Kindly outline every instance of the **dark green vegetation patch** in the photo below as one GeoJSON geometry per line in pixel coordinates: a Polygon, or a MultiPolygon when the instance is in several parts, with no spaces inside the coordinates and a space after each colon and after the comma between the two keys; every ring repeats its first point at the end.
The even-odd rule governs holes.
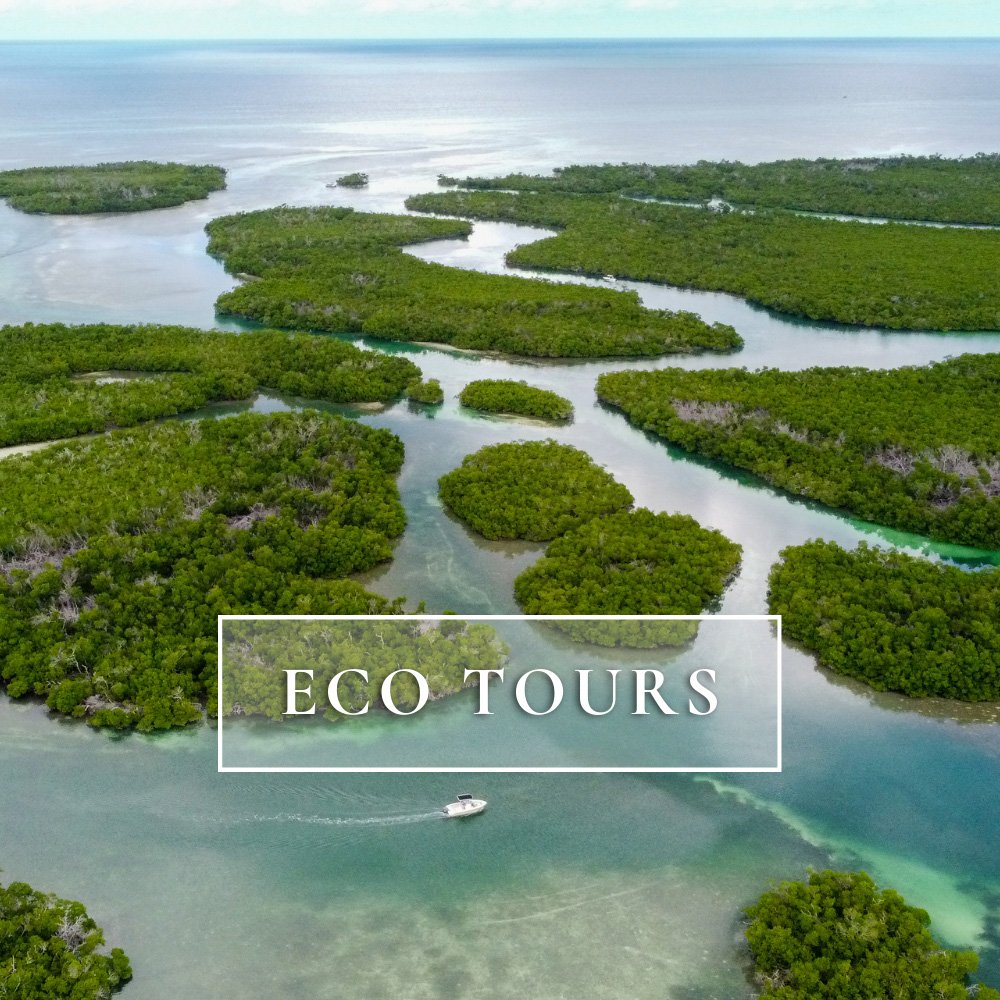
{"type": "MultiPolygon", "coordinates": [[[[427,678],[431,699],[457,693],[467,686],[466,671],[500,669],[509,651],[489,625],[471,624],[456,619],[435,624],[425,621],[385,621],[369,622],[233,621],[226,625],[221,712],[226,715],[262,715],[275,721],[284,721],[286,705],[286,670],[312,670],[310,685],[318,706],[326,704],[325,693],[334,676],[344,670],[364,669],[368,676],[367,684],[357,672],[345,675],[336,686],[342,706],[349,713],[361,712],[367,705],[379,705],[382,682],[396,671],[413,670],[427,678]]],[[[412,711],[419,702],[419,689],[412,675],[403,674],[392,679],[392,702],[400,711],[412,711]]],[[[341,717],[331,706],[323,714],[332,722],[341,717]]],[[[310,703],[300,697],[300,711],[310,703]]]]}
{"type": "Polygon", "coordinates": [[[729,350],[742,344],[732,327],[706,324],[693,314],[643,309],[637,294],[455,269],[420,260],[401,251],[400,246],[436,239],[468,236],[471,227],[464,221],[362,213],[343,208],[282,208],[218,218],[207,226],[210,252],[223,260],[229,273],[258,277],[219,297],[216,307],[224,313],[251,318],[273,326],[360,333],[389,340],[446,343],[463,348],[550,357],[649,356],[702,349],[729,350]]]}
{"type": "Polygon", "coordinates": [[[331,338],[271,331],[236,334],[176,327],[95,325],[74,327],[31,324],[0,329],[0,446],[46,440],[120,427],[196,409],[209,402],[247,399],[261,389],[335,402],[385,401],[400,396],[409,382],[419,377],[419,369],[406,359],[358,349],[331,338]],[[142,375],[127,381],[104,384],[100,378],[83,379],[82,375],[112,371],[119,376],[142,375]]]}
{"type": "Polygon", "coordinates": [[[464,458],[461,466],[438,479],[440,495],[447,508],[468,526],[488,539],[523,539],[546,542],[588,519],[631,507],[633,500],[630,492],[582,451],[553,441],[506,443],[488,446],[464,458]]]}
{"type": "Polygon", "coordinates": [[[816,541],[785,549],[769,577],[770,612],[782,615],[785,634],[815,652],[823,666],[860,679],[878,690],[892,690],[916,697],[933,696],[972,701],[1000,701],[1000,568],[973,572],[863,545],[849,552],[831,542],[816,541]]]}
{"type": "Polygon", "coordinates": [[[87,214],[111,212],[133,212],[179,205],[188,201],[206,198],[210,193],[224,188],[226,171],[215,165],[191,165],[145,161],[130,161],[89,166],[40,167],[0,172],[0,197],[6,198],[11,206],[24,212],[50,214],[87,214]]]}
{"type": "Polygon", "coordinates": [[[55,712],[88,717],[92,724],[147,729],[184,725],[201,717],[203,703],[214,709],[217,667],[216,622],[218,613],[373,613],[399,610],[345,577],[391,558],[392,541],[402,533],[406,521],[394,480],[403,460],[403,445],[393,434],[308,410],[299,414],[248,414],[221,420],[147,426],[4,461],[0,483],[0,676],[10,696],[41,695],[55,712]]]}
{"type": "Polygon", "coordinates": [[[733,204],[874,217],[942,222],[1000,224],[1000,153],[980,154],[967,158],[949,159],[936,156],[900,156],[888,158],[822,159],[815,160],[795,159],[749,165],[734,161],[701,161],[693,165],[608,164],[600,165],[575,165],[556,170],[550,178],[519,174],[496,178],[440,179],[465,188],[622,195],[702,202],[720,198],[733,204]]]}
{"type": "Polygon", "coordinates": [[[1000,330],[1000,288],[994,278],[1000,269],[1000,230],[939,228],[896,223],[881,225],[806,217],[778,210],[716,212],[708,209],[631,200],[617,194],[575,195],[551,191],[516,193],[489,191],[457,191],[410,197],[406,207],[422,211],[553,227],[562,230],[558,235],[519,246],[505,256],[513,266],[600,276],[609,273],[626,278],[736,294],[772,309],[813,320],[905,330],[1000,330]]]}
{"type": "Polygon", "coordinates": [[[571,401],[554,392],[531,386],[523,381],[496,379],[484,379],[468,383],[458,397],[463,406],[487,412],[527,416],[550,420],[570,420],[574,414],[571,401]]]}
{"type": "Polygon", "coordinates": [[[676,369],[611,373],[600,376],[597,385],[599,399],[621,409],[633,423],[685,448],[751,471],[794,494],[852,512],[871,521],[943,539],[995,549],[1000,548],[1000,354],[964,356],[930,366],[881,371],[847,368],[816,368],[799,372],[726,370],[688,372],[676,369]]]}
{"type": "Polygon", "coordinates": [[[336,180],[336,185],[340,187],[355,188],[362,188],[367,186],[369,179],[368,174],[363,172],[354,172],[340,176],[336,180]]]}
{"type": "Polygon", "coordinates": [[[14,882],[7,886],[0,885],[0,996],[20,1000],[105,1000],[133,977],[129,961],[122,949],[114,948],[107,955],[101,950],[105,944],[103,933],[81,903],[42,893],[23,882],[14,882]]]}
{"type": "MultiPolygon", "coordinates": [[[[739,566],[742,548],[717,531],[703,528],[693,518],[640,509],[597,518],[575,528],[550,543],[542,559],[519,575],[514,584],[514,593],[519,604],[527,614],[698,614],[718,599],[739,566]]],[[[696,633],[697,622],[582,622],[557,624],[575,638],[604,645],[653,646],[686,641],[696,633]]]]}
{"type": "MultiPolygon", "coordinates": [[[[755,978],[762,998],[790,1000],[968,1000],[967,976],[976,970],[979,961],[975,952],[943,950],[929,930],[930,918],[924,910],[909,906],[895,890],[880,890],[866,872],[813,871],[806,882],[790,880],[763,894],[746,912],[750,921],[745,934],[753,955],[755,978]]],[[[1000,993],[982,985],[974,995],[980,1000],[1000,1000],[1000,993]]]]}
{"type": "Polygon", "coordinates": [[[444,392],[438,379],[429,379],[424,381],[418,380],[411,383],[406,387],[406,396],[412,402],[430,405],[441,405],[444,400],[444,392]]]}

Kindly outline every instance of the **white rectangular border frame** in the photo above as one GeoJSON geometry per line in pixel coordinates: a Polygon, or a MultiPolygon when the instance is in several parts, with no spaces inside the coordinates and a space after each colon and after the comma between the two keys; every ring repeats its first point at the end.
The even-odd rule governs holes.
{"type": "Polygon", "coordinates": [[[678,615],[597,615],[453,614],[299,615],[248,615],[228,614],[218,616],[217,626],[218,644],[218,688],[221,702],[222,678],[222,634],[224,621],[281,620],[315,621],[439,620],[445,617],[469,621],[542,621],[551,620],[665,621],[772,621],[776,629],[776,766],[746,767],[433,767],[226,767],[223,761],[223,717],[220,711],[217,721],[218,773],[781,773],[783,764],[782,723],[782,621],[780,615],[760,614],[678,615]]]}

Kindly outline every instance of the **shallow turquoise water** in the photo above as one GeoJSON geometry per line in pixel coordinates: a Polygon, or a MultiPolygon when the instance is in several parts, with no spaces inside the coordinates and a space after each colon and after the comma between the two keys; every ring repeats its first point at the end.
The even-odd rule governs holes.
{"type": "MultiPolygon", "coordinates": [[[[0,866],[12,877],[82,900],[133,960],[138,977],[125,996],[317,1000],[372,997],[747,997],[737,913],[774,878],[801,876],[807,865],[862,865],[928,910],[948,943],[980,947],[985,977],[1000,986],[1000,734],[996,706],[966,707],[879,695],[817,669],[811,656],[785,649],[785,772],[758,776],[482,775],[469,785],[492,803],[487,814],[466,824],[443,823],[433,812],[469,779],[439,775],[217,775],[213,729],[118,739],[50,720],[40,708],[1,702],[0,866]]],[[[719,45],[446,48],[283,46],[0,46],[0,72],[9,101],[4,167],[146,156],[220,162],[230,168],[229,189],[201,203],[144,215],[85,219],[27,217],[0,206],[0,320],[213,322],[213,298],[233,283],[204,252],[203,224],[218,214],[282,203],[338,203],[398,211],[406,194],[432,188],[436,174],[541,169],[567,162],[973,151],[1000,148],[1000,46],[997,42],[719,45]],[[372,175],[366,192],[329,191],[332,177],[358,168],[372,175]]],[[[734,614],[765,611],[765,574],[782,547],[819,536],[853,546],[859,539],[977,566],[1000,558],[862,523],[776,493],[749,477],[679,453],[638,432],[594,400],[597,373],[649,362],[553,364],[490,359],[414,346],[368,344],[407,353],[443,385],[449,401],[434,413],[404,403],[357,418],[398,433],[408,448],[400,485],[410,524],[392,563],[366,578],[378,592],[468,613],[514,613],[511,580],[537,557],[539,545],[483,543],[442,512],[436,478],[484,443],[550,437],[585,448],[650,508],[690,513],[744,545],[744,564],[720,609],[734,614]],[[571,397],[577,419],[561,428],[470,414],[453,400],[465,381],[486,376],[523,378],[571,397]]],[[[662,361],[657,364],[803,367],[836,362],[886,367],[996,348],[994,338],[848,331],[783,320],[728,296],[641,287],[649,305],[689,308],[736,325],[748,345],[739,355],[662,361]]],[[[515,227],[478,226],[471,241],[422,247],[420,254],[462,266],[497,268],[504,249],[532,234],[515,227]]],[[[258,410],[301,402],[259,399],[258,410]]],[[[549,751],[539,726],[534,750],[549,751]]]]}

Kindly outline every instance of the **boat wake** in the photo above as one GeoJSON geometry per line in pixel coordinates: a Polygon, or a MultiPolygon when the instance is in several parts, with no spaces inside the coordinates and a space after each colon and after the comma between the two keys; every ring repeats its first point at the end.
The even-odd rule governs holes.
{"type": "Polygon", "coordinates": [[[440,809],[428,812],[366,817],[333,817],[284,812],[272,815],[262,815],[256,814],[241,818],[236,822],[253,823],[299,824],[333,827],[355,827],[394,826],[411,824],[444,818],[440,809]]]}

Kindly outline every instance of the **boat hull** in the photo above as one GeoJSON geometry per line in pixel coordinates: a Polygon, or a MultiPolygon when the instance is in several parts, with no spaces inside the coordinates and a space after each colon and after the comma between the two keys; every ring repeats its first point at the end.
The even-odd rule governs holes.
{"type": "Polygon", "coordinates": [[[468,800],[461,800],[450,803],[442,808],[442,813],[445,818],[464,818],[482,813],[487,808],[487,801],[478,799],[470,799],[468,800]]]}

